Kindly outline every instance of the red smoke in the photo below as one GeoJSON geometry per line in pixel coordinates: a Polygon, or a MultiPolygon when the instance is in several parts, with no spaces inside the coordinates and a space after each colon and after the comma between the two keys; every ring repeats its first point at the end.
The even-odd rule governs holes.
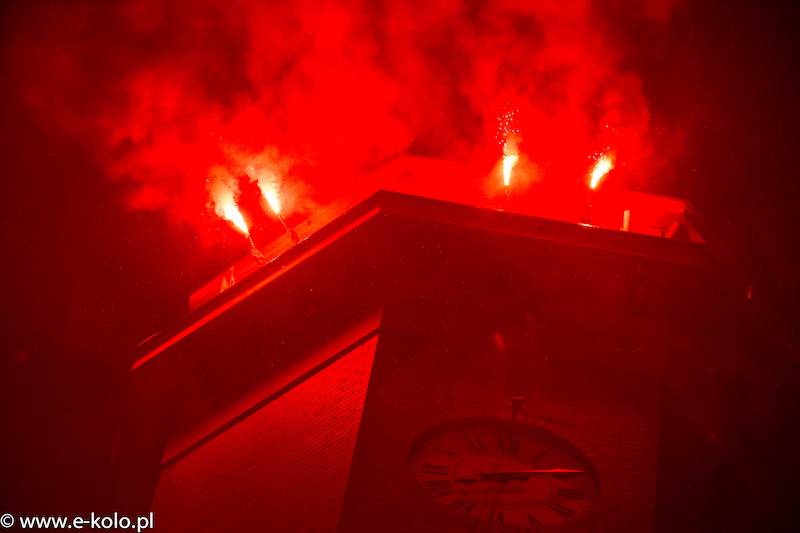
{"type": "Polygon", "coordinates": [[[613,146],[621,180],[645,176],[654,162],[649,112],[638,73],[625,69],[627,54],[617,46],[609,18],[622,11],[653,24],[668,22],[674,1],[470,1],[444,0],[367,2],[318,0],[283,3],[242,0],[184,1],[135,0],[122,2],[51,2],[18,9],[9,53],[15,85],[36,117],[56,133],[82,137],[112,178],[127,183],[131,209],[165,209],[175,221],[192,224],[204,238],[215,238],[220,222],[209,206],[209,181],[222,173],[237,181],[241,195],[258,195],[245,167],[256,161],[261,170],[281,176],[281,200],[287,217],[334,199],[393,156],[410,153],[470,161],[488,168],[501,156],[496,142],[497,114],[510,106],[516,109],[521,141],[518,148],[536,182],[555,188],[584,187],[591,155],[613,146]]]}

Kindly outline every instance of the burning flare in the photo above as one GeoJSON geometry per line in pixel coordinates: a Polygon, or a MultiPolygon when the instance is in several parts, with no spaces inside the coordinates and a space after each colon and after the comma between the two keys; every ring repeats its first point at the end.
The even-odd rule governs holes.
{"type": "Polygon", "coordinates": [[[599,156],[591,172],[589,185],[590,189],[595,190],[599,185],[603,178],[614,168],[615,162],[613,153],[607,152],[599,156]]]}
{"type": "Polygon", "coordinates": [[[503,184],[507,196],[511,180],[513,170],[519,159],[519,154],[517,146],[519,140],[518,113],[517,109],[507,104],[506,110],[500,113],[497,118],[497,137],[498,142],[503,142],[503,152],[502,162],[503,184]]]}
{"type": "Polygon", "coordinates": [[[516,150],[516,146],[508,141],[505,141],[503,149],[503,184],[506,189],[510,186],[511,180],[512,172],[518,161],[519,157],[516,150]]]}
{"type": "Polygon", "coordinates": [[[251,180],[256,182],[259,189],[263,197],[267,203],[271,211],[277,216],[281,216],[282,207],[278,191],[280,183],[277,177],[273,172],[266,170],[257,170],[252,164],[247,166],[246,171],[251,180]]]}
{"type": "Polygon", "coordinates": [[[212,180],[209,188],[210,202],[213,205],[215,213],[222,218],[228,221],[242,234],[249,237],[249,229],[245,220],[235,200],[236,193],[238,189],[235,183],[227,175],[218,176],[212,180]]]}
{"type": "Polygon", "coordinates": [[[236,229],[245,235],[249,235],[249,229],[243,216],[237,205],[232,202],[230,203],[226,203],[221,206],[221,216],[232,223],[236,229]]]}
{"type": "Polygon", "coordinates": [[[275,215],[281,215],[281,204],[279,196],[275,188],[270,185],[263,185],[259,181],[259,188],[264,198],[271,209],[275,215]]]}
{"type": "Polygon", "coordinates": [[[215,213],[222,218],[230,222],[241,234],[245,236],[250,246],[251,253],[258,262],[263,264],[265,261],[263,254],[258,250],[250,234],[249,228],[237,204],[235,199],[238,188],[236,183],[225,170],[217,170],[218,177],[212,181],[209,190],[211,203],[214,207],[215,213]]]}
{"type": "Polygon", "coordinates": [[[289,227],[282,213],[282,206],[279,193],[280,183],[276,174],[271,171],[256,171],[253,165],[248,165],[246,169],[247,173],[252,181],[256,181],[258,187],[269,208],[281,223],[284,229],[291,239],[295,244],[299,242],[299,238],[294,229],[289,227]]]}

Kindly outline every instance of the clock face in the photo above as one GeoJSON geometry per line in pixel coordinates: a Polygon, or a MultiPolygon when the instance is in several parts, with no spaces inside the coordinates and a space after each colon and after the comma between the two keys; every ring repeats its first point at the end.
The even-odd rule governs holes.
{"type": "Polygon", "coordinates": [[[462,418],[443,423],[423,433],[414,443],[411,454],[412,474],[427,494],[452,516],[493,527],[526,528],[533,530],[564,524],[575,519],[590,509],[598,497],[599,484],[595,468],[585,454],[567,440],[522,418],[498,415],[462,418]]]}

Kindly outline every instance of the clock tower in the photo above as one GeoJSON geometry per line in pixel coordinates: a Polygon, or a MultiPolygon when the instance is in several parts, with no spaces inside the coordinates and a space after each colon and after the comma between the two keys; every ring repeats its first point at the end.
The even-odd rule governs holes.
{"type": "MultiPolygon", "coordinates": [[[[414,173],[459,171],[445,163],[415,161],[389,171],[395,184],[329,209],[296,228],[300,243],[285,237],[262,251],[269,261],[242,260],[191,296],[191,312],[176,326],[143,342],[132,367],[128,411],[118,459],[120,508],[153,509],[157,526],[169,531],[518,531],[587,532],[700,531],[725,522],[726,490],[714,480],[728,460],[748,450],[720,441],[747,432],[758,424],[755,411],[733,415],[727,409],[736,393],[759,394],[764,372],[753,365],[753,348],[770,335],[753,326],[757,311],[750,288],[709,246],[690,207],[679,200],[622,192],[592,199],[590,219],[583,199],[575,205],[529,204],[503,199],[481,201],[408,185],[429,182],[414,173]],[[754,381],[738,388],[741,372],[750,372],[754,381]]],[[[745,510],[735,520],[742,526],[759,518],[745,510]]],[[[780,401],[774,390],[759,399],[767,407],[780,401]]],[[[769,483],[769,474],[756,474],[749,482],[769,483]]],[[[765,357],[778,358],[774,344],[765,357]]]]}

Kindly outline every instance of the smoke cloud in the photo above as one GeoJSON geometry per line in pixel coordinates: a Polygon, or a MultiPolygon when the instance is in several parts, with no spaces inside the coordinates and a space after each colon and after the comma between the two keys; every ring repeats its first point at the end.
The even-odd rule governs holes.
{"type": "Polygon", "coordinates": [[[628,54],[613,33],[611,19],[618,13],[654,24],[667,24],[676,1],[589,0],[493,1],[465,0],[301,0],[287,3],[240,0],[131,0],[111,2],[44,2],[17,9],[7,51],[16,90],[37,119],[54,131],[83,139],[110,178],[124,183],[131,210],[164,209],[175,222],[189,224],[210,241],[220,232],[210,231],[220,224],[209,192],[224,186],[237,196],[257,192],[254,185],[268,182],[280,190],[284,211],[297,214],[339,197],[388,159],[406,153],[481,162],[499,158],[498,118],[513,109],[519,152],[537,168],[537,181],[567,188],[585,176],[590,156],[613,146],[622,180],[647,174],[656,162],[650,115],[639,75],[626,66],[628,54]]]}

